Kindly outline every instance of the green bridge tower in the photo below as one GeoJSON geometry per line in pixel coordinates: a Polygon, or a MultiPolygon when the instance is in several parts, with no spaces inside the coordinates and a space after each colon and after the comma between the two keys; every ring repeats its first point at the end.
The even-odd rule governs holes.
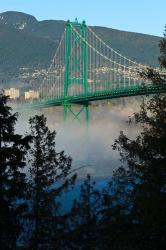
{"type": "MultiPolygon", "coordinates": [[[[81,91],[79,94],[86,96],[87,96],[88,92],[88,87],[87,56],[87,48],[86,41],[87,29],[86,22],[79,23],[77,19],[76,18],[75,22],[71,22],[68,20],[66,24],[66,38],[65,65],[64,88],[64,97],[69,97],[70,93],[70,89],[73,85],[75,89],[76,88],[81,85],[81,91]]],[[[77,119],[79,121],[79,117],[82,112],[86,113],[85,114],[87,126],[89,123],[90,117],[89,108],[89,104],[88,102],[80,103],[79,107],[79,111],[74,111],[73,107],[77,105],[72,102],[68,101],[67,101],[65,102],[64,103],[64,119],[66,122],[69,111],[73,115],[74,119],[73,120],[77,119]]]]}

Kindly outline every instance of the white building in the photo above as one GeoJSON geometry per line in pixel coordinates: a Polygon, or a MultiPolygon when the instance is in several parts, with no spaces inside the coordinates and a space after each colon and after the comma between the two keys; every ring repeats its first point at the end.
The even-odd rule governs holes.
{"type": "Polygon", "coordinates": [[[24,91],[25,96],[25,100],[30,99],[38,99],[39,97],[39,92],[38,91],[30,90],[25,92],[24,91]]]}
{"type": "Polygon", "coordinates": [[[20,93],[19,89],[11,88],[10,89],[6,89],[5,88],[4,93],[7,97],[8,95],[10,99],[15,99],[19,98],[20,94],[20,93]]]}

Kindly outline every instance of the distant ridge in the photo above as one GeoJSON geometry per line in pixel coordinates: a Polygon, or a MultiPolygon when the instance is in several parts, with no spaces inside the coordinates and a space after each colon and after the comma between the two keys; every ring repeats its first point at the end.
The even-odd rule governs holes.
{"type": "MultiPolygon", "coordinates": [[[[48,68],[52,57],[53,57],[65,25],[65,21],[49,20],[39,21],[34,17],[25,13],[11,11],[0,13],[0,85],[11,81],[16,81],[20,79],[20,81],[32,81],[31,73],[36,69],[40,70],[48,68]],[[20,78],[20,68],[26,68],[31,77],[28,78],[20,78]]],[[[94,26],[93,29],[105,42],[111,44],[111,46],[122,54],[140,63],[153,66],[158,66],[158,61],[159,51],[158,44],[161,38],[159,37],[131,32],[121,31],[109,28],[94,26]]]]}

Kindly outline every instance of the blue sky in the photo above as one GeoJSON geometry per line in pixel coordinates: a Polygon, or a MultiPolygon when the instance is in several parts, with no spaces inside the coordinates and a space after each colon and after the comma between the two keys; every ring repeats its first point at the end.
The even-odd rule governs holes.
{"type": "Polygon", "coordinates": [[[85,19],[88,25],[93,25],[104,26],[122,30],[132,31],[137,32],[155,35],[162,36],[164,31],[164,27],[166,23],[166,0],[0,0],[0,12],[11,10],[24,12],[35,16],[38,20],[53,19],[68,20],[66,19],[74,20],[76,16],[80,20],[85,19]]]}

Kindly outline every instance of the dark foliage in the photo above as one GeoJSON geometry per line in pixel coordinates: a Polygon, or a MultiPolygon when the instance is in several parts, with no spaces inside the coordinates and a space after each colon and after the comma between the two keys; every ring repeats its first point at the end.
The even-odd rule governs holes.
{"type": "Polygon", "coordinates": [[[72,249],[89,250],[98,249],[99,247],[99,242],[98,227],[100,219],[100,212],[102,200],[101,198],[101,194],[95,187],[95,182],[91,180],[90,174],[86,176],[88,177],[86,178],[81,186],[81,191],[80,196],[78,200],[74,200],[73,205],[69,219],[70,230],[68,235],[67,248],[65,249],[72,249]]]}
{"type": "Polygon", "coordinates": [[[30,249],[59,249],[62,244],[63,246],[63,232],[65,229],[65,217],[61,216],[59,211],[60,205],[59,197],[69,186],[73,185],[75,181],[76,175],[68,177],[71,167],[71,158],[66,156],[62,150],[59,154],[56,151],[55,142],[55,138],[56,134],[55,131],[51,132],[46,125],[46,118],[42,115],[30,119],[31,132],[33,139],[33,143],[30,156],[30,165],[31,163],[30,172],[31,177],[30,186],[30,198],[32,209],[32,229],[31,244],[30,249]]]}
{"type": "MultiPolygon", "coordinates": [[[[119,150],[121,157],[122,165],[119,169],[115,171],[113,178],[114,182],[110,185],[111,187],[116,186],[114,195],[111,197],[113,201],[117,201],[117,197],[120,197],[123,205],[119,207],[119,203],[117,202],[120,215],[123,215],[126,228],[123,233],[123,238],[125,234],[125,242],[121,248],[122,249],[155,249],[165,249],[166,245],[166,216],[165,212],[166,208],[166,94],[157,94],[142,104],[140,112],[134,114],[134,118],[129,121],[130,126],[133,124],[139,124],[142,128],[142,132],[137,135],[135,139],[131,139],[121,131],[119,138],[115,142],[112,149],[119,150]]],[[[164,74],[156,72],[149,68],[144,74],[144,77],[151,79],[153,83],[159,83],[166,84],[166,78],[164,74]]],[[[163,70],[165,68],[165,56],[166,40],[165,38],[160,42],[161,53],[160,62],[163,70]]],[[[118,233],[117,237],[121,239],[118,233]]]]}
{"type": "Polygon", "coordinates": [[[23,172],[25,165],[25,157],[26,153],[29,148],[30,137],[28,136],[24,137],[20,135],[15,133],[14,127],[17,120],[17,114],[12,114],[12,109],[6,105],[7,101],[7,97],[0,95],[0,230],[1,228],[0,237],[0,248],[3,250],[9,249],[14,250],[16,247],[17,240],[22,230],[22,222],[23,214],[26,208],[26,204],[23,200],[25,197],[26,184],[25,177],[25,173],[23,172]]]}

